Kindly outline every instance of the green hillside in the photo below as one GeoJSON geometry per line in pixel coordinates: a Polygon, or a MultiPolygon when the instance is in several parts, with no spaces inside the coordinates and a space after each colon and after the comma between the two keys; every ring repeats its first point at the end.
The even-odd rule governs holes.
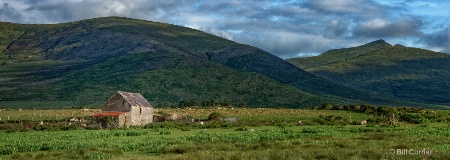
{"type": "Polygon", "coordinates": [[[448,80],[450,77],[450,55],[416,48],[405,47],[400,45],[391,46],[382,40],[379,40],[362,46],[329,51],[321,55],[314,57],[289,59],[288,61],[297,66],[316,75],[326,78],[336,83],[375,94],[388,96],[394,98],[431,104],[439,104],[450,105],[450,83],[448,80]]]}
{"type": "Polygon", "coordinates": [[[386,102],[361,93],[356,99],[351,89],[343,87],[304,71],[277,57],[257,48],[240,44],[196,30],[173,25],[118,17],[106,17],[61,24],[39,25],[29,25],[6,23],[1,23],[0,28],[1,36],[0,47],[4,48],[0,57],[0,105],[10,102],[39,101],[43,102],[56,101],[71,101],[78,104],[101,103],[118,90],[140,92],[154,104],[169,102],[176,105],[180,100],[193,100],[197,101],[212,100],[223,102],[228,101],[235,103],[246,102],[249,106],[270,107],[284,106],[289,107],[304,107],[328,102],[337,103],[364,103],[361,101],[386,102]]]}
{"type": "Polygon", "coordinates": [[[315,96],[301,91],[291,86],[283,85],[260,74],[243,72],[237,71],[217,64],[196,59],[188,56],[172,55],[159,56],[152,53],[145,52],[141,53],[129,54],[107,60],[85,68],[81,70],[69,71],[63,75],[55,78],[45,76],[48,74],[36,74],[33,79],[44,79],[36,83],[32,82],[28,79],[22,79],[14,82],[18,85],[25,85],[12,91],[20,94],[7,94],[3,95],[4,99],[19,101],[23,99],[29,100],[60,101],[58,100],[91,101],[93,102],[105,100],[117,90],[124,90],[142,93],[150,101],[158,103],[161,102],[170,102],[173,104],[181,100],[194,100],[198,101],[207,100],[215,100],[219,102],[233,102],[236,106],[238,102],[245,102],[250,106],[260,106],[264,107],[283,106],[305,107],[321,103],[320,99],[315,96]],[[170,58],[170,62],[163,61],[170,58]]]}

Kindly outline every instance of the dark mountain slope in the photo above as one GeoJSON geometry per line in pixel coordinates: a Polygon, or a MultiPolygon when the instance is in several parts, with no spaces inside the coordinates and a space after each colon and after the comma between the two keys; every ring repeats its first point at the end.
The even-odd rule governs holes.
{"type": "Polygon", "coordinates": [[[314,96],[308,93],[323,95],[333,98],[333,102],[353,103],[363,101],[375,103],[389,103],[390,101],[371,96],[355,90],[337,85],[330,81],[310,74],[279,58],[257,48],[240,44],[196,30],[173,25],[116,17],[106,17],[61,24],[43,25],[26,25],[6,23],[1,23],[2,38],[0,44],[4,49],[0,61],[3,66],[0,70],[0,97],[3,101],[50,100],[77,100],[81,101],[96,100],[103,101],[116,90],[123,90],[139,92],[144,92],[144,96],[149,97],[157,102],[165,101],[176,102],[187,99],[203,100],[208,98],[215,99],[253,101],[257,105],[296,105],[311,99],[317,104],[330,99],[314,96]],[[248,86],[271,86],[258,93],[258,89],[247,88],[239,90],[236,85],[240,82],[245,81],[249,77],[254,77],[248,86]],[[248,90],[247,96],[240,96],[244,90],[248,90]],[[135,79],[146,79],[140,83],[135,79]],[[177,72],[169,72],[175,68],[177,72]],[[195,84],[204,84],[199,87],[195,84]],[[216,94],[209,90],[215,90],[216,94]]]}
{"type": "Polygon", "coordinates": [[[116,90],[126,90],[143,93],[151,102],[159,103],[162,102],[168,102],[175,103],[181,100],[194,100],[198,101],[207,100],[214,100],[218,102],[231,102],[235,104],[241,102],[245,102],[250,106],[270,107],[279,106],[304,107],[323,103],[318,97],[301,91],[293,87],[281,84],[260,74],[241,72],[225,67],[221,65],[182,55],[165,55],[161,56],[153,53],[143,52],[116,57],[80,70],[70,72],[63,76],[38,83],[34,83],[26,80],[18,83],[27,85],[16,90],[19,94],[12,94],[4,95],[4,97],[13,100],[29,99],[34,100],[49,100],[56,101],[60,100],[89,101],[93,102],[106,99],[116,90]]]}
{"type": "Polygon", "coordinates": [[[322,55],[316,57],[293,59],[287,60],[290,62],[310,72],[333,81],[334,82],[361,90],[367,91],[374,94],[386,95],[395,98],[403,98],[412,101],[419,101],[427,103],[432,103],[450,105],[450,84],[448,80],[450,77],[450,55],[416,48],[405,47],[398,45],[394,46],[386,45],[377,45],[377,47],[367,47],[371,44],[383,44],[383,41],[377,41],[372,43],[358,47],[329,51],[322,55]],[[313,64],[321,64],[319,65],[311,65],[313,64]]]}

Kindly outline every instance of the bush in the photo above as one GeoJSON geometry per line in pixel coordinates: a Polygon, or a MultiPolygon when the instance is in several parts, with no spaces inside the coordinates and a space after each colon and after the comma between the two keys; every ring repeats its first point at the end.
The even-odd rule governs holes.
{"type": "Polygon", "coordinates": [[[334,106],[333,105],[332,110],[343,110],[344,108],[342,106],[338,105],[334,106]]]}
{"type": "Polygon", "coordinates": [[[370,105],[362,105],[361,108],[361,112],[371,114],[375,113],[377,111],[377,107],[370,105]]]}
{"type": "Polygon", "coordinates": [[[30,130],[30,128],[27,128],[21,125],[13,124],[6,124],[8,125],[4,125],[0,128],[3,130],[7,130],[8,133],[21,132],[26,132],[30,130]]]}
{"type": "Polygon", "coordinates": [[[330,105],[332,104],[326,103],[325,103],[320,106],[322,107],[319,107],[319,109],[324,110],[330,110],[332,106],[330,105]]]}
{"type": "Polygon", "coordinates": [[[418,124],[421,122],[418,120],[422,118],[421,114],[417,113],[407,113],[405,114],[404,114],[400,116],[400,120],[406,121],[406,122],[418,124]]]}
{"type": "Polygon", "coordinates": [[[360,111],[361,109],[361,107],[357,105],[351,105],[350,108],[351,110],[356,111],[360,111]]]}
{"type": "Polygon", "coordinates": [[[208,120],[211,121],[220,121],[225,117],[220,113],[216,112],[212,112],[208,117],[208,120]]]}
{"type": "Polygon", "coordinates": [[[77,125],[73,124],[70,125],[65,126],[61,129],[66,130],[76,130],[82,128],[77,125]]]}

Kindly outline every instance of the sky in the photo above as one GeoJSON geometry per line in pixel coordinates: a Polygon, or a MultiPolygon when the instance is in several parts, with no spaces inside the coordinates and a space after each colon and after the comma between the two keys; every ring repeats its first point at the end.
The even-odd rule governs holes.
{"type": "Polygon", "coordinates": [[[283,59],[297,57],[315,56],[331,49],[353,47],[381,39],[393,45],[400,44],[410,47],[422,48],[440,52],[450,53],[450,0],[310,0],[302,0],[292,1],[286,0],[276,1],[254,0],[201,0],[197,1],[183,0],[175,1],[163,0],[35,0],[0,0],[0,21],[29,24],[50,24],[68,22],[100,17],[117,16],[174,24],[204,31],[236,42],[255,46],[271,53],[283,59]]]}

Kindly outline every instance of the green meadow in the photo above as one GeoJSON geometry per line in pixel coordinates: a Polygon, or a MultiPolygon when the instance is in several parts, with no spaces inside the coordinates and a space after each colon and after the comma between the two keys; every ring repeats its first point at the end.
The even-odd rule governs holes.
{"type": "Polygon", "coordinates": [[[204,124],[167,121],[169,122],[157,122],[141,127],[137,127],[101,130],[97,129],[65,126],[67,119],[72,117],[85,118],[99,110],[68,109],[60,110],[8,110],[0,112],[0,135],[0,159],[177,159],[351,159],[450,159],[450,124],[446,119],[438,120],[433,120],[432,114],[442,116],[449,119],[449,111],[443,110],[421,110],[415,109],[422,117],[428,117],[429,121],[422,121],[415,123],[400,119],[397,124],[393,125],[381,122],[382,117],[375,114],[345,110],[315,109],[253,109],[235,108],[217,109],[197,108],[195,109],[155,109],[155,113],[162,114],[180,114],[204,121],[204,124]],[[237,122],[211,121],[206,121],[210,113],[217,113],[226,118],[236,118],[237,122]],[[368,120],[367,126],[359,123],[364,120],[368,120]],[[24,126],[16,130],[10,126],[24,126]],[[41,126],[39,121],[45,121],[41,126]],[[9,120],[4,119],[9,116],[9,120]]]}

